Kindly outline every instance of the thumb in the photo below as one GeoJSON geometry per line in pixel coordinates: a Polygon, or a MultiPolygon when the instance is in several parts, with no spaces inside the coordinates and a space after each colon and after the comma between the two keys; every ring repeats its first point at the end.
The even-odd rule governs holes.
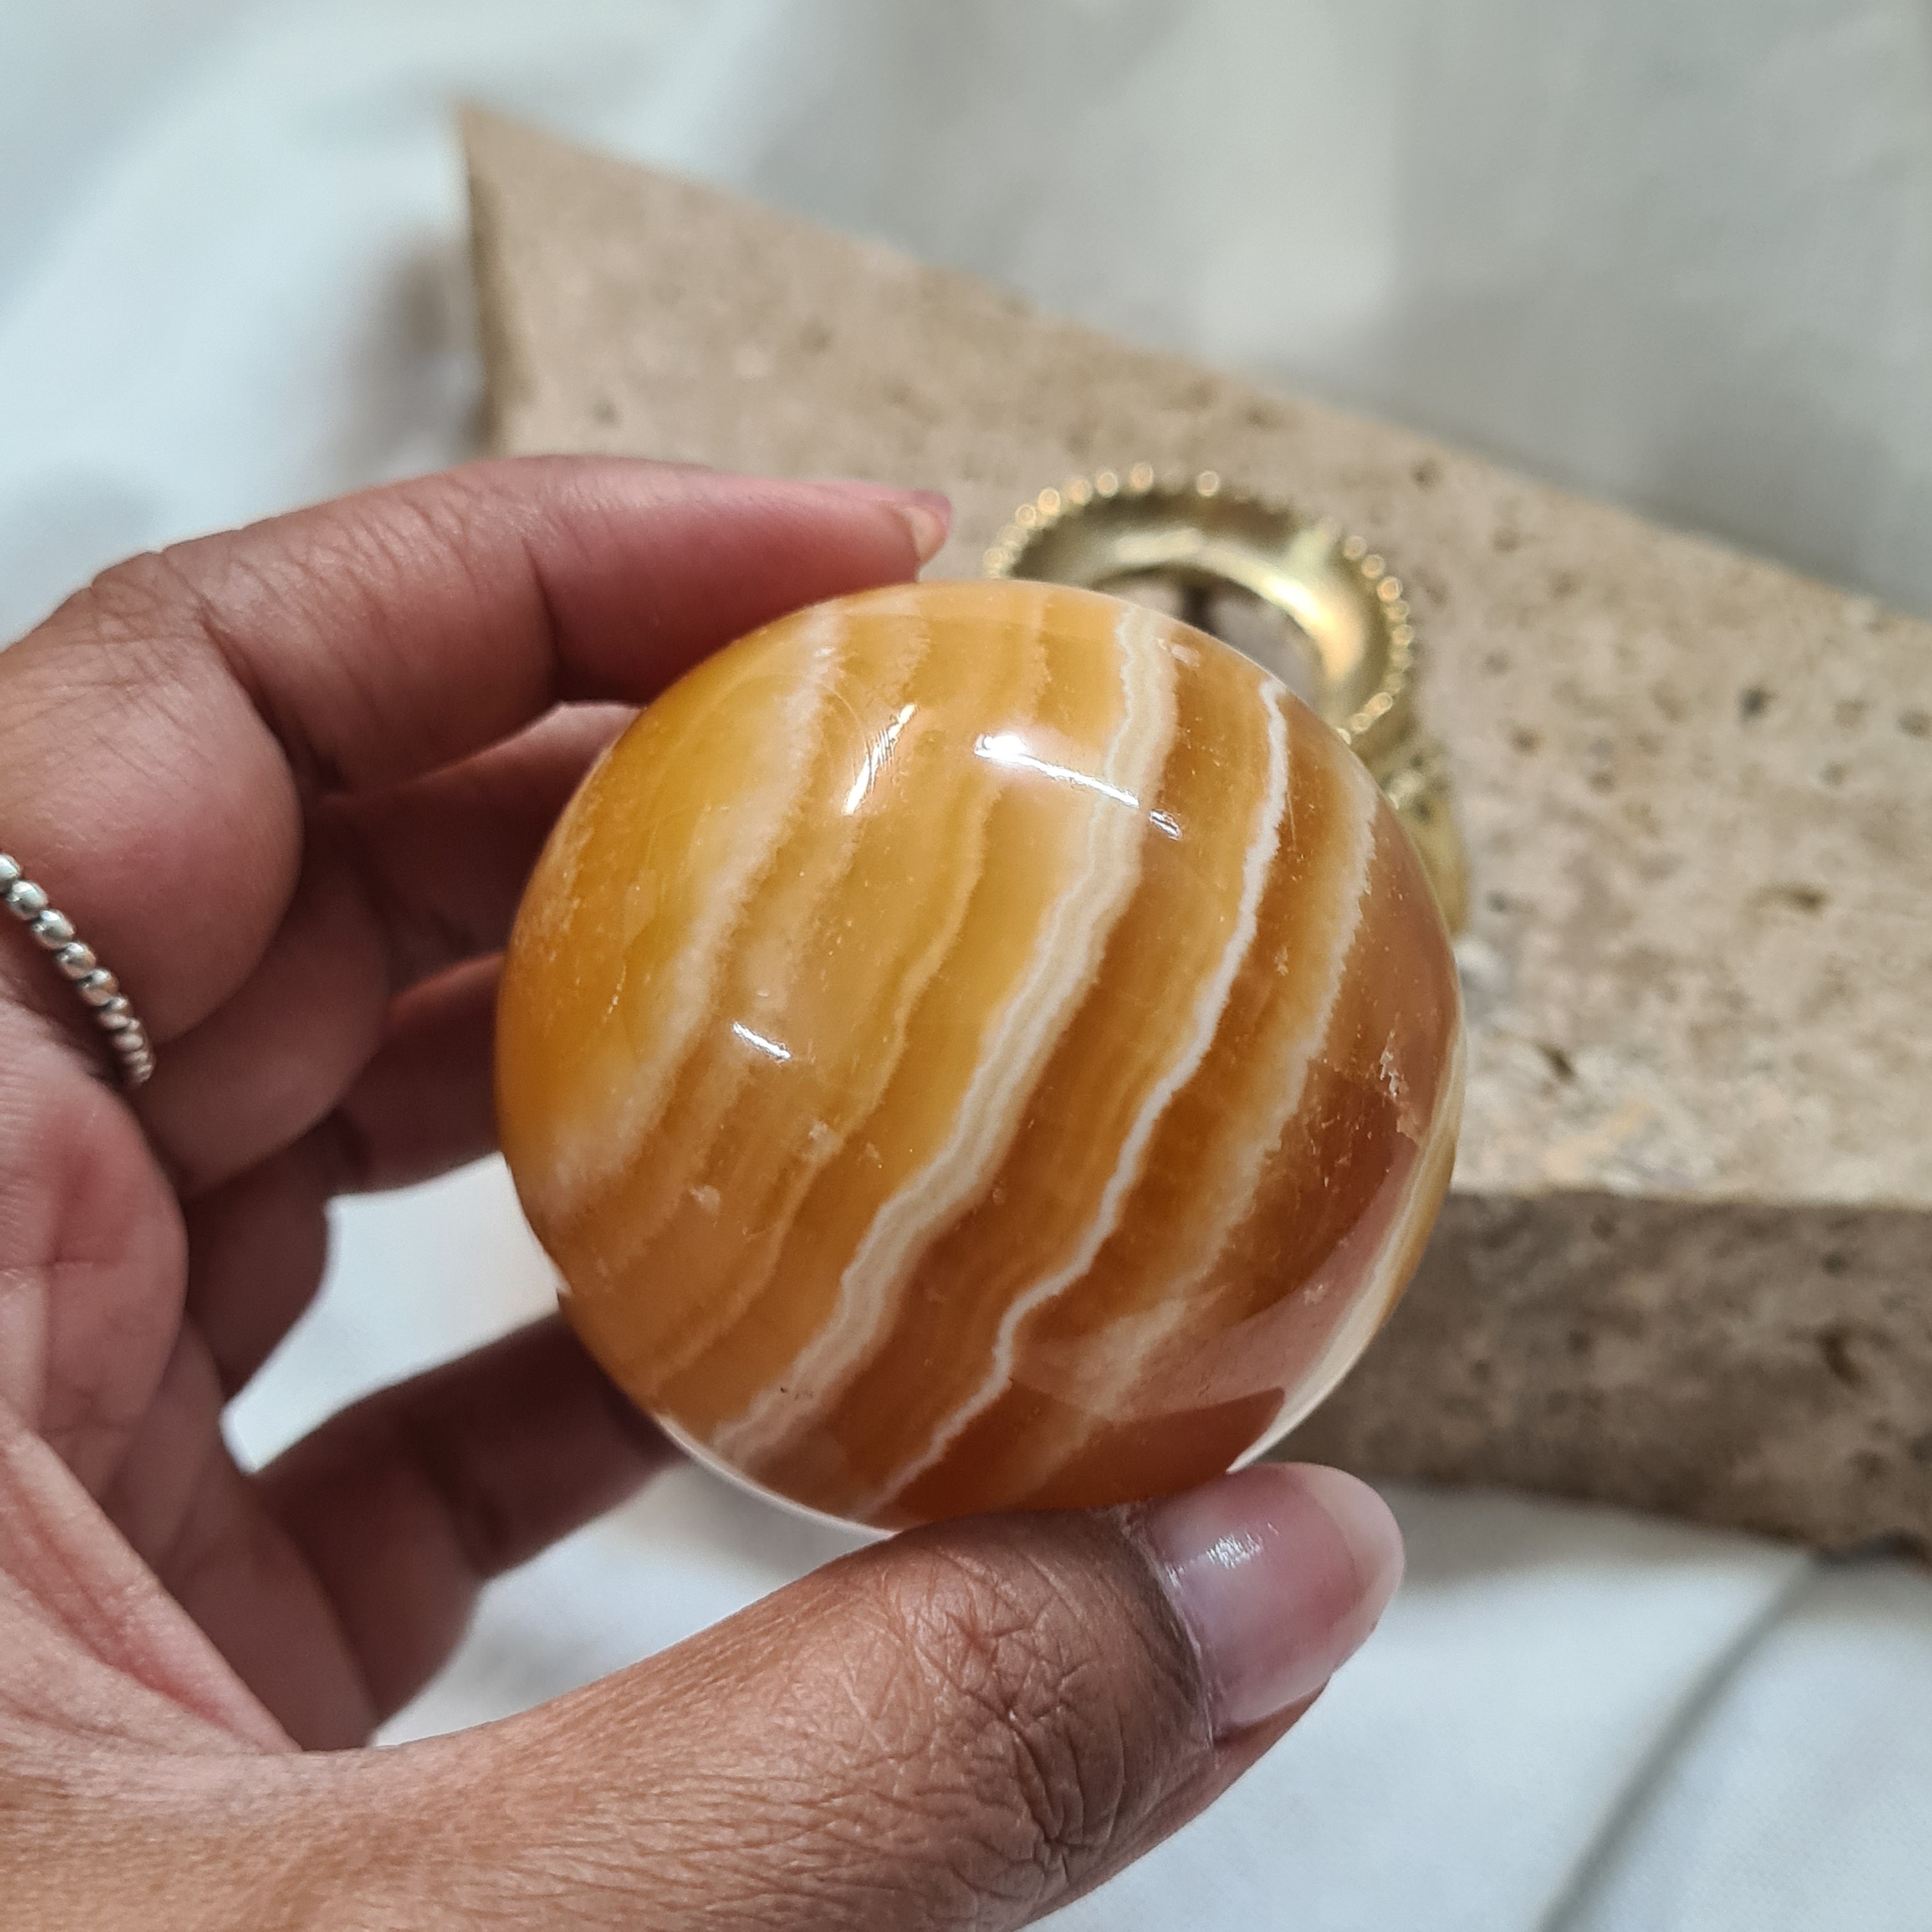
{"type": "Polygon", "coordinates": [[[560,1926],[730,1924],[870,1928],[1024,1925],[1128,1864],[1211,1801],[1281,1734],[1374,1627],[1400,1576],[1400,1533],[1372,1490],[1332,1469],[1260,1465],[1143,1511],[987,1518],[913,1532],[840,1561],[661,1657],[509,1722],[362,1761],[367,1775],[393,1788],[372,1810],[398,1840],[382,1858],[386,1908],[416,1911],[432,1898],[454,1923],[560,1926]]]}

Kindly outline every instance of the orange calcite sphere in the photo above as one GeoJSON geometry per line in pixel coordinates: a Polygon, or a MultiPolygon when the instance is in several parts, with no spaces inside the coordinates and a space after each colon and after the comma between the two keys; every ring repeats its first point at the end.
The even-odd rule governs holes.
{"type": "Polygon", "coordinates": [[[800,1505],[884,1528],[987,1508],[1109,1504],[1192,1485],[1266,1448],[1325,1395],[1372,1337],[1410,1275],[1448,1184],[1461,1102],[1462,1039],[1456,978],[1444,929],[1406,836],[1359,761],[1281,685],[1218,640],[1146,610],[1091,592],[1030,583],[936,582],[854,596],[776,622],[700,664],[650,707],[596,769],[562,817],[531,882],[509,949],[500,1006],[498,1074],[501,1139],[528,1216],[562,1273],[566,1316],[615,1382],[703,1459],[800,1505]]]}

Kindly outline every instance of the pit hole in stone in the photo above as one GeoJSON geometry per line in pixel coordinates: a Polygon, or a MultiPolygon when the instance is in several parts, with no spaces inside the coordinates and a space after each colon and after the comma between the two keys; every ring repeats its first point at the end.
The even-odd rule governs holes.
{"type": "Polygon", "coordinates": [[[1849,1388],[1862,1388],[1869,1378],[1855,1354],[1852,1330],[1841,1324],[1820,1332],[1816,1342],[1824,1366],[1833,1378],[1849,1388]]]}

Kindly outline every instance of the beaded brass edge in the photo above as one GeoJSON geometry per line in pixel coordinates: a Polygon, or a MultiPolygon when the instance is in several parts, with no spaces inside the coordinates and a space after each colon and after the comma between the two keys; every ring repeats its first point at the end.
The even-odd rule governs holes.
{"type": "Polygon", "coordinates": [[[1072,478],[1022,504],[982,556],[983,572],[990,578],[1032,578],[1099,588],[1128,576],[1166,576],[1195,584],[1226,583],[1249,591],[1285,615],[1311,642],[1318,687],[1312,703],[1372,772],[1409,832],[1452,933],[1465,922],[1468,898],[1467,857],[1455,818],[1445,753],[1420,725],[1414,690],[1418,636],[1401,583],[1382,555],[1326,518],[1305,517],[1281,497],[1258,496],[1230,486],[1216,470],[1161,475],[1146,462],[1072,478]]]}
{"type": "Polygon", "coordinates": [[[1113,504],[1144,503],[1171,506],[1184,514],[1216,503],[1251,506],[1279,524],[1285,535],[1303,530],[1330,533],[1333,548],[1374,593],[1386,616],[1387,664],[1376,690],[1346,716],[1328,719],[1352,744],[1395,712],[1408,693],[1416,634],[1400,583],[1364,539],[1345,535],[1327,520],[1303,518],[1284,498],[1256,496],[1229,487],[1214,470],[1203,470],[1190,477],[1158,477],[1152,466],[1142,462],[1122,470],[1105,470],[1044,490],[1018,510],[982,556],[986,575],[1024,578],[1036,573],[1026,566],[1041,548],[1042,540],[1058,526],[1113,504]]]}

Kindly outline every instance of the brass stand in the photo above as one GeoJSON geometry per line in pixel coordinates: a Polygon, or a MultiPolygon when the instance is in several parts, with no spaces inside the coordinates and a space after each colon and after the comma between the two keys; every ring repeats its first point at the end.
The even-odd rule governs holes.
{"type": "MultiPolygon", "coordinates": [[[[1389,799],[1417,849],[1450,931],[1460,931],[1466,917],[1468,887],[1466,853],[1453,812],[1446,760],[1441,745],[1422,728],[1414,694],[1416,635],[1400,584],[1378,554],[1325,520],[1306,521],[1285,504],[1232,490],[1212,470],[1183,481],[1159,480],[1149,464],[1074,479],[1022,506],[983,559],[986,574],[1058,582],[1131,594],[1136,579],[1171,584],[1198,602],[1203,592],[1228,585],[1249,593],[1288,621],[1288,639],[1227,640],[1300,692],[1364,760],[1389,799]]],[[[1191,606],[1180,614],[1201,622],[1191,606]]]]}

